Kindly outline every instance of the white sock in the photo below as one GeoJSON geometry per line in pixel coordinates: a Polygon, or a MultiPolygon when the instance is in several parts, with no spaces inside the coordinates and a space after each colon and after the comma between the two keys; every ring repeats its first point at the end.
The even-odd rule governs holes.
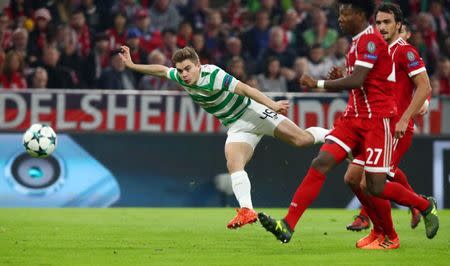
{"type": "Polygon", "coordinates": [[[235,172],[231,174],[231,179],[233,191],[237,200],[238,200],[239,204],[241,208],[244,207],[251,209],[253,209],[253,207],[251,197],[251,184],[247,174],[244,170],[236,172],[235,172]]]}
{"type": "Polygon", "coordinates": [[[314,139],[314,144],[323,143],[325,142],[325,137],[329,132],[331,130],[319,127],[310,127],[306,129],[305,130],[313,135],[314,139]]]}

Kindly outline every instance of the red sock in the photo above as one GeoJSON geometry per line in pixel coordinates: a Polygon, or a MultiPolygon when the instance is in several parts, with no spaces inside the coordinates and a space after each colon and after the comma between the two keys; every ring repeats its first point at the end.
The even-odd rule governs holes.
{"type": "Polygon", "coordinates": [[[284,219],[289,225],[293,229],[294,229],[298,221],[306,209],[314,200],[319,194],[325,180],[325,175],[321,173],[314,168],[310,167],[307,173],[302,182],[296,191],[294,195],[287,214],[284,219]]]}
{"type": "Polygon", "coordinates": [[[373,228],[376,234],[384,234],[384,232],[381,220],[378,216],[376,212],[374,211],[373,206],[369,200],[369,198],[360,188],[356,189],[352,189],[353,193],[356,195],[362,205],[367,217],[369,217],[373,224],[373,228]]]}
{"type": "Polygon", "coordinates": [[[391,206],[390,201],[379,198],[372,196],[368,196],[369,201],[373,207],[374,210],[376,214],[379,219],[385,235],[387,235],[391,240],[396,238],[398,237],[396,232],[394,228],[391,213],[391,206]]]}
{"type": "Polygon", "coordinates": [[[368,217],[368,214],[366,208],[367,210],[366,206],[362,205],[360,212],[360,214],[358,215],[368,217]]]}
{"type": "Polygon", "coordinates": [[[404,172],[399,168],[397,168],[395,172],[395,177],[394,175],[393,181],[399,183],[406,188],[411,191],[414,192],[414,191],[410,185],[404,172]]]}
{"type": "Polygon", "coordinates": [[[398,183],[392,182],[386,182],[384,190],[378,197],[388,200],[391,200],[401,205],[409,207],[413,207],[418,209],[423,212],[429,207],[430,202],[429,204],[428,200],[420,196],[415,193],[410,191],[398,183]]]}

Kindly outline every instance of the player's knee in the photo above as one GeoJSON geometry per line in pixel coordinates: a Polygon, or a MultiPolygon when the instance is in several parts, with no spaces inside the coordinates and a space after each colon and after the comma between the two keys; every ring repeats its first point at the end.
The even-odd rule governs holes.
{"type": "Polygon", "coordinates": [[[360,185],[360,177],[355,177],[357,176],[347,173],[346,173],[344,177],[344,180],[345,184],[353,188],[358,188],[360,185]]]}
{"type": "Polygon", "coordinates": [[[361,182],[360,185],[361,190],[363,191],[367,191],[367,186],[366,182],[361,182]]]}
{"type": "Polygon", "coordinates": [[[229,159],[231,160],[227,160],[227,168],[230,173],[243,170],[245,166],[245,163],[241,160],[233,159],[229,159]]]}
{"type": "Polygon", "coordinates": [[[311,167],[324,174],[327,173],[333,168],[334,164],[334,159],[330,156],[325,155],[321,153],[318,154],[320,155],[316,157],[312,162],[311,167]]]}
{"type": "Polygon", "coordinates": [[[309,135],[305,134],[296,134],[294,138],[291,140],[293,145],[294,146],[300,148],[311,144],[310,143],[308,140],[309,135]]]}

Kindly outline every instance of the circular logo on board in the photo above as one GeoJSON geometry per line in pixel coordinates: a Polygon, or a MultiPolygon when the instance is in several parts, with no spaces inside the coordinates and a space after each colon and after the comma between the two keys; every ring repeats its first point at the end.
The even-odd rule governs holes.
{"type": "Polygon", "coordinates": [[[369,53],[374,53],[376,48],[376,46],[374,42],[370,41],[367,45],[367,49],[369,53]]]}
{"type": "Polygon", "coordinates": [[[415,60],[415,56],[413,52],[409,51],[407,53],[407,57],[409,61],[414,61],[415,60]]]}

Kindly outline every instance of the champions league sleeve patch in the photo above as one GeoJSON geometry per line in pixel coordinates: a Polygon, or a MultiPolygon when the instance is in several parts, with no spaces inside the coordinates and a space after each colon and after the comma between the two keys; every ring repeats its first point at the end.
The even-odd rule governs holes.
{"type": "Polygon", "coordinates": [[[419,61],[417,60],[416,59],[416,58],[413,52],[412,51],[408,51],[406,54],[408,61],[409,59],[408,67],[411,68],[417,67],[419,65],[419,61]]]}
{"type": "Polygon", "coordinates": [[[231,75],[227,74],[226,74],[224,78],[222,88],[228,90],[233,78],[231,75]]]}
{"type": "Polygon", "coordinates": [[[364,54],[364,58],[366,59],[373,60],[373,61],[377,60],[378,56],[375,54],[374,53],[376,49],[376,46],[374,42],[373,41],[369,41],[367,44],[367,54],[364,54]]]}
{"type": "Polygon", "coordinates": [[[375,51],[376,50],[376,46],[374,42],[373,41],[369,41],[367,45],[367,51],[371,54],[373,54],[375,51]]]}
{"type": "Polygon", "coordinates": [[[413,61],[415,60],[415,56],[413,52],[412,51],[408,51],[406,55],[407,55],[407,59],[412,62],[413,61]]]}

